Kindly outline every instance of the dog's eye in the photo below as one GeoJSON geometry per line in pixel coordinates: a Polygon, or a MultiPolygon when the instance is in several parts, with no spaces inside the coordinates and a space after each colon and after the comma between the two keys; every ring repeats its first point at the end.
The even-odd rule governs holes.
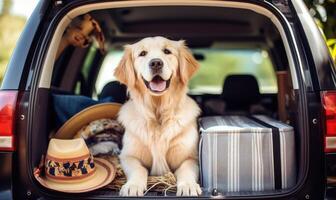
{"type": "Polygon", "coordinates": [[[147,52],[148,51],[141,51],[139,55],[140,56],[146,56],[147,52]]]}
{"type": "Polygon", "coordinates": [[[162,51],[166,54],[171,54],[171,51],[168,49],[166,48],[162,51]]]}

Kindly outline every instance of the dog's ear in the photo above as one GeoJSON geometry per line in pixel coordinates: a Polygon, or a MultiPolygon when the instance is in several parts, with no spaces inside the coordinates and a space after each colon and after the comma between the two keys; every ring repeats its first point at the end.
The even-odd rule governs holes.
{"type": "Polygon", "coordinates": [[[187,83],[189,80],[198,69],[199,68],[199,64],[190,51],[186,46],[184,41],[179,41],[179,67],[178,71],[181,81],[183,84],[187,84],[187,83]]]}
{"type": "Polygon", "coordinates": [[[131,47],[127,45],[126,44],[124,54],[122,58],[119,63],[114,72],[114,76],[122,83],[128,86],[128,87],[132,87],[135,85],[135,81],[136,77],[133,65],[132,52],[131,47]]]}

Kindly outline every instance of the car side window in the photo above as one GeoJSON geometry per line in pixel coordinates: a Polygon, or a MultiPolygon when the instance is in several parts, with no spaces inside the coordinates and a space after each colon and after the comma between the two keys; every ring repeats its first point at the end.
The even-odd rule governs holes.
{"type": "Polygon", "coordinates": [[[100,93],[105,85],[110,82],[116,80],[116,79],[113,74],[114,72],[114,70],[117,66],[122,57],[123,53],[123,51],[121,50],[113,50],[108,53],[104,59],[101,67],[96,80],[95,85],[95,89],[98,95],[100,93]]]}

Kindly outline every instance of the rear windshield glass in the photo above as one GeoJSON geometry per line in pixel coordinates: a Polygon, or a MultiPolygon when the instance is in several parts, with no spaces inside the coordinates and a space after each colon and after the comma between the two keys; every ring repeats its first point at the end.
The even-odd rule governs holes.
{"type": "MultiPolygon", "coordinates": [[[[193,49],[194,56],[197,58],[200,64],[200,69],[189,82],[189,92],[192,94],[202,94],[206,93],[213,94],[220,94],[222,91],[224,81],[227,76],[233,74],[250,74],[255,76],[259,84],[260,92],[263,93],[277,93],[277,87],[275,73],[273,66],[269,57],[267,51],[259,49],[224,50],[222,49],[193,49]]],[[[118,64],[124,52],[119,50],[113,50],[105,58],[97,78],[96,85],[95,85],[98,95],[106,83],[116,80],[113,74],[114,69],[118,64]]]]}

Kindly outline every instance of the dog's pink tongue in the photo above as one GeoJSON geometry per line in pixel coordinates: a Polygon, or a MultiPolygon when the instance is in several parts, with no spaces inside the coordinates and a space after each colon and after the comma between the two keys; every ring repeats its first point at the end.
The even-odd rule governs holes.
{"type": "Polygon", "coordinates": [[[165,90],[166,88],[166,81],[151,81],[149,84],[149,85],[151,89],[151,90],[161,92],[165,90]]]}

